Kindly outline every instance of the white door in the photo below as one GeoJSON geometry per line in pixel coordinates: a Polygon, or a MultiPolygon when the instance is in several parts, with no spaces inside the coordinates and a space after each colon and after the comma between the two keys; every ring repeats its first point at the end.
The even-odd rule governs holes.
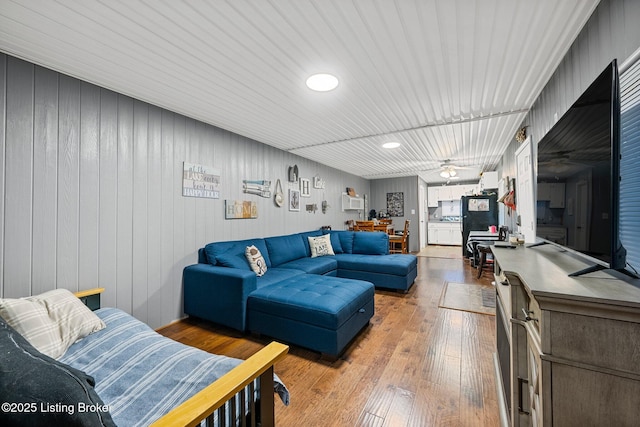
{"type": "Polygon", "coordinates": [[[536,234],[536,220],[534,187],[535,179],[533,171],[532,162],[533,157],[531,139],[527,138],[518,149],[516,152],[516,164],[517,168],[516,185],[516,212],[520,217],[520,232],[524,234],[525,243],[534,243],[536,234]]]}

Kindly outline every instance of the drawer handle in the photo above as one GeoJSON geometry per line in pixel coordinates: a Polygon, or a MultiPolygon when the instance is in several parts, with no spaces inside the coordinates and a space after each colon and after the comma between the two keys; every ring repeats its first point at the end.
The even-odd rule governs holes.
{"type": "Polygon", "coordinates": [[[530,313],[531,314],[535,313],[532,311],[528,311],[524,308],[521,309],[525,317],[524,318],[525,321],[532,321],[530,320],[539,321],[537,320],[539,319],[530,317],[530,313]]]}

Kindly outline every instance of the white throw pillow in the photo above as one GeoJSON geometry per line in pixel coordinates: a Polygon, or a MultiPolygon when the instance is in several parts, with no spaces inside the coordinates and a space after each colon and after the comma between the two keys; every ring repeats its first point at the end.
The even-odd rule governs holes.
{"type": "Polygon", "coordinates": [[[256,246],[252,245],[246,247],[245,255],[252,269],[258,277],[263,276],[267,270],[267,266],[264,258],[259,250],[256,246]]]}
{"type": "Polygon", "coordinates": [[[331,243],[329,234],[317,237],[308,237],[309,244],[311,252],[311,258],[315,257],[331,255],[335,255],[331,243]]]}
{"type": "Polygon", "coordinates": [[[67,289],[56,289],[39,295],[16,299],[0,299],[0,316],[32,345],[41,352],[56,359],[63,355],[70,346],[78,340],[105,327],[104,322],[67,289]]]}

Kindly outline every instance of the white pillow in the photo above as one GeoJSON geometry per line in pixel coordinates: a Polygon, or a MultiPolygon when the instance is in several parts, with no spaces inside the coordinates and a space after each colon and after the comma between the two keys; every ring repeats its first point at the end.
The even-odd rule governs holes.
{"type": "Polygon", "coordinates": [[[245,255],[250,265],[251,269],[255,272],[258,277],[263,276],[267,270],[267,266],[263,256],[257,247],[253,245],[246,247],[245,255]]]}
{"type": "Polygon", "coordinates": [[[335,255],[331,243],[329,234],[317,237],[308,237],[309,244],[312,258],[322,256],[335,255]]]}
{"type": "Polygon", "coordinates": [[[69,291],[65,289],[56,289],[39,295],[17,299],[0,299],[0,316],[32,345],[41,352],[56,359],[63,355],[72,344],[91,333],[102,329],[106,326],[102,320],[69,291]]]}

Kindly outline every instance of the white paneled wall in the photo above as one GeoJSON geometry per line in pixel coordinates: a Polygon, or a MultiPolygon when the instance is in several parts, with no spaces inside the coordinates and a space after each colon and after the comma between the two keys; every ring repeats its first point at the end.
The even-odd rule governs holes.
{"type": "Polygon", "coordinates": [[[0,53],[0,224],[0,296],[18,297],[64,287],[73,291],[100,286],[106,288],[102,305],[117,306],[156,328],[182,316],[182,268],[197,261],[197,249],[212,241],[276,235],[316,229],[326,224],[341,230],[346,220],[358,218],[357,212],[341,212],[340,197],[346,187],[353,187],[361,194],[369,193],[370,182],[203,123],[0,53]],[[287,167],[298,164],[301,177],[311,179],[317,174],[327,182],[324,190],[311,188],[311,198],[302,198],[301,212],[289,212],[286,206],[279,208],[269,199],[242,193],[242,179],[272,179],[272,192],[277,178],[281,179],[284,192],[299,185],[287,183],[287,167]],[[216,200],[190,198],[181,196],[183,161],[213,166],[221,170],[221,198],[216,200]],[[253,220],[224,220],[224,198],[257,201],[259,217],[253,220]],[[323,199],[331,205],[327,214],[305,212],[304,204],[316,203],[319,208],[323,199]]]}

